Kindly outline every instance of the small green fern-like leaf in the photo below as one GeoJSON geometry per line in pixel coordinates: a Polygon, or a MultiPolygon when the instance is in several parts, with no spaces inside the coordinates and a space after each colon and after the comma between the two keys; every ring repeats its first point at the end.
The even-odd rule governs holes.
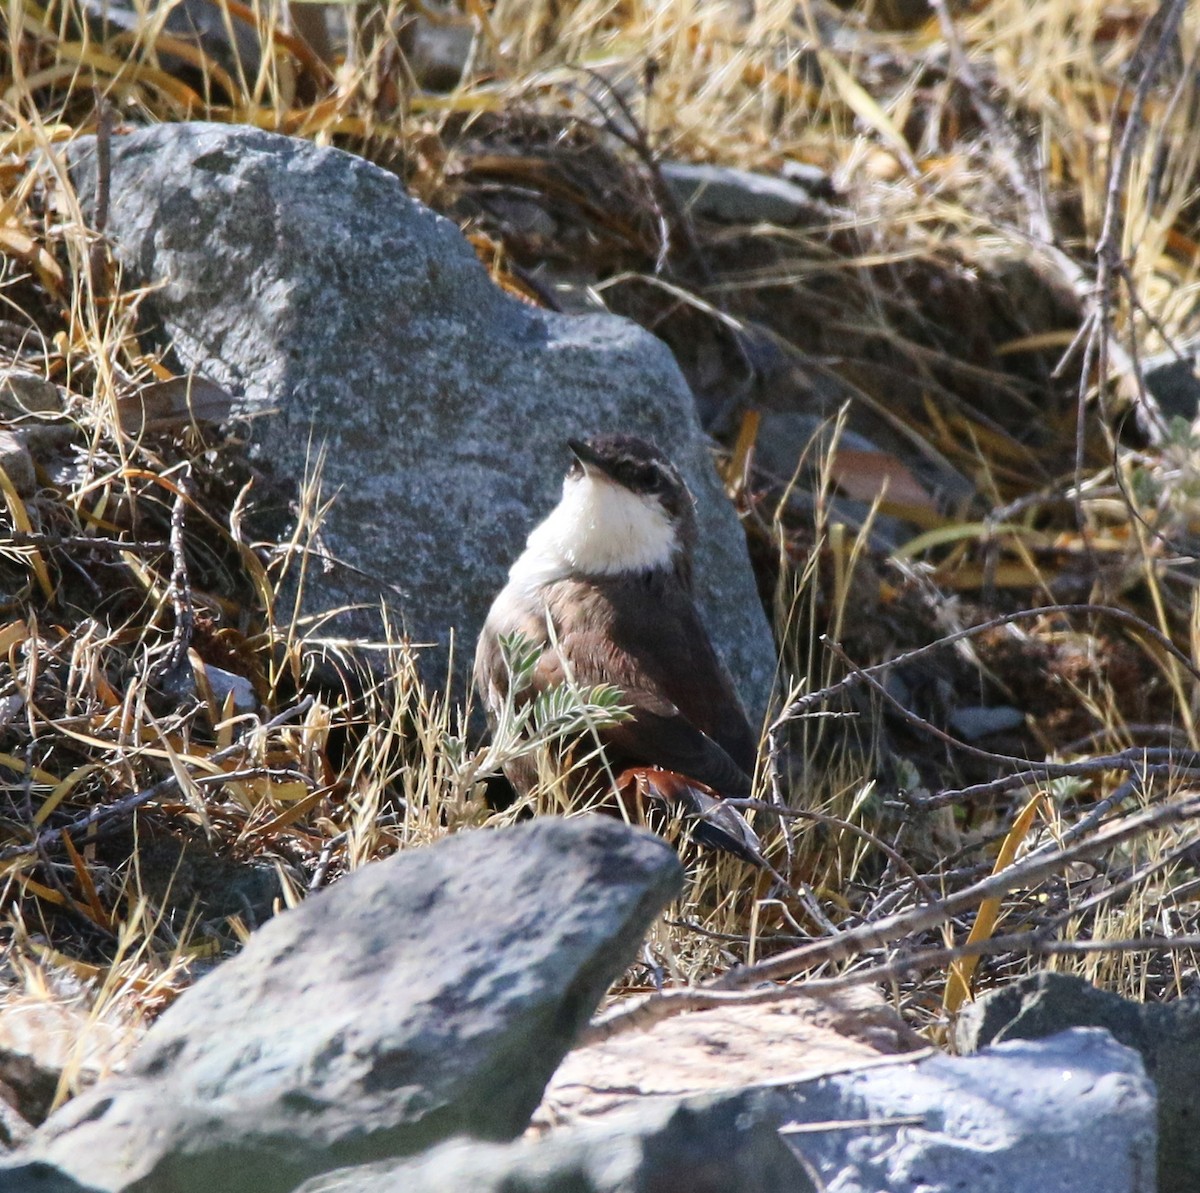
{"type": "Polygon", "coordinates": [[[498,642],[503,660],[510,675],[510,692],[515,695],[528,687],[532,681],[534,669],[541,653],[542,647],[518,631],[498,636],[498,642]]]}
{"type": "Polygon", "coordinates": [[[623,694],[620,689],[609,685],[600,685],[590,689],[578,690],[564,684],[541,692],[532,704],[531,721],[536,735],[543,741],[584,731],[587,727],[600,728],[617,723],[629,714],[622,702],[623,694]]]}

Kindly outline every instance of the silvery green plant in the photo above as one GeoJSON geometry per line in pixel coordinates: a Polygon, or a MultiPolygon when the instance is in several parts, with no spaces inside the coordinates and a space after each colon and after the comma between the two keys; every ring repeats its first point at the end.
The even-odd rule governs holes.
{"type": "Polygon", "coordinates": [[[498,711],[490,744],[468,754],[465,737],[448,738],[445,748],[456,769],[456,786],[464,795],[478,781],[501,770],[508,762],[542,751],[561,742],[590,735],[599,747],[598,731],[627,719],[631,711],[622,702],[622,690],[608,683],[584,688],[569,674],[564,682],[530,697],[535,667],[544,647],[520,633],[501,635],[499,642],[509,679],[506,697],[498,711]]]}

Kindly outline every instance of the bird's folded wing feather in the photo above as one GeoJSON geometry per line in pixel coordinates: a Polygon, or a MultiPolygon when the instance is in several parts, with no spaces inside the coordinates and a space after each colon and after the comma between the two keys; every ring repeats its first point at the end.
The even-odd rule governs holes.
{"type": "Polygon", "coordinates": [[[727,671],[713,647],[707,631],[690,596],[677,586],[665,585],[655,593],[656,616],[629,615],[638,602],[626,601],[614,609],[615,617],[610,631],[615,642],[632,657],[640,660],[653,685],[692,724],[717,743],[744,772],[753,772],[759,746],[727,671]]]}
{"type": "Polygon", "coordinates": [[[647,681],[644,665],[638,665],[607,636],[580,631],[563,635],[556,647],[545,651],[535,670],[535,685],[550,688],[570,676],[582,689],[608,683],[622,689],[622,703],[631,707],[632,717],[598,731],[604,746],[619,752],[622,764],[633,763],[658,767],[692,777],[725,796],[750,796],[751,778],[718,743],[690,722],[659,688],[647,681]]]}

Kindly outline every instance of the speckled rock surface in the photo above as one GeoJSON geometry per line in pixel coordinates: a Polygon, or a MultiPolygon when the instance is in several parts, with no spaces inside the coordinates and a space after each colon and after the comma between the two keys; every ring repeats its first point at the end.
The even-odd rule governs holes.
{"type": "Polygon", "coordinates": [[[1155,1193],[1155,1091],[1137,1055],[1099,1028],[1078,1028],[1038,1041],[1013,1040],[968,1057],[931,1056],[911,1062],[835,1074],[780,1091],[777,1112],[792,1123],[781,1127],[789,1144],[819,1172],[828,1193],[1110,1193],[1155,1193]],[[821,1123],[843,1124],[822,1130],[821,1123]],[[863,1124],[848,1131],[846,1123],[863,1124]]]}
{"type": "MultiPolygon", "coordinates": [[[[285,476],[299,478],[324,444],[324,493],[339,495],[325,523],[324,547],[351,567],[311,568],[306,583],[311,610],[361,602],[367,607],[324,632],[377,635],[375,610],[382,596],[414,643],[430,643],[428,674],[442,675],[451,631],[457,631],[459,674],[463,674],[486,609],[532,525],[554,504],[568,459],[565,439],[605,430],[635,431],[656,439],[679,463],[698,499],[702,538],[697,574],[701,607],[751,711],[760,713],[774,673],[773,646],[734,513],[720,490],[686,383],[666,345],[629,321],[609,316],[562,316],[530,307],[496,288],[456,227],[408,197],[396,176],[349,154],[249,128],[179,123],[114,138],[108,233],[132,281],[155,286],[143,302],[144,321],[174,345],[181,367],[201,371],[232,390],[245,414],[278,411],[252,423],[253,450],[285,476]]],[[[72,174],[85,207],[94,192],[94,144],[84,138],[72,150],[72,174]]]]}
{"type": "Polygon", "coordinates": [[[483,1193],[684,1193],[814,1193],[817,1187],[780,1138],[770,1113],[751,1105],[747,1097],[729,1096],[652,1103],[586,1126],[556,1130],[541,1138],[525,1138],[506,1145],[454,1140],[413,1161],[343,1170],[307,1181],[296,1193],[447,1193],[450,1189],[483,1193]]]}
{"type": "Polygon", "coordinates": [[[1120,1043],[1138,1051],[1158,1092],[1158,1146],[1157,1179],[1159,1193],[1191,1193],[1200,1187],[1200,1138],[1195,1127],[1200,1116],[1200,1000],[1184,997],[1167,1002],[1141,1004],[1097,988],[1078,976],[1044,971],[1027,975],[981,997],[966,1009],[956,1028],[959,1050],[970,1053],[997,1042],[1040,1039],[1078,1026],[1105,1028],[1120,1043]]]}
{"type": "Polygon", "coordinates": [[[510,828],[469,832],[371,864],[257,930],[243,951],[201,980],[165,1012],[136,1049],[125,1072],[88,1090],[49,1118],[19,1159],[44,1161],[86,1184],[124,1193],[286,1193],[308,1177],[344,1165],[413,1154],[455,1135],[506,1141],[524,1129],[552,1072],[609,985],[633,957],[653,917],[681,886],[681,866],[663,840],[604,817],[546,818],[510,828]]]}

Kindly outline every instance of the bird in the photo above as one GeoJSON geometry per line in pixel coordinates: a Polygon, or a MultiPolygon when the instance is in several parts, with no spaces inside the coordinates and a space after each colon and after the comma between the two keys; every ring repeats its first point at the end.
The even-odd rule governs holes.
{"type": "MultiPolygon", "coordinates": [[[[630,434],[606,434],[567,442],[572,456],[558,504],[532,531],[487,614],[474,657],[474,681],[493,732],[507,698],[511,672],[504,645],[518,635],[535,655],[530,684],[513,698],[523,702],[569,681],[585,691],[606,684],[618,689],[626,717],[595,729],[603,757],[569,771],[578,788],[607,789],[629,810],[678,814],[694,841],[764,866],[761,842],[740,812],[724,800],[750,797],[758,743],[730,677],[705,628],[694,598],[693,574],[697,527],[693,496],[678,469],[658,446],[630,434]]],[[[518,793],[527,794],[537,780],[537,761],[525,756],[507,764],[504,771],[518,793]]]]}

